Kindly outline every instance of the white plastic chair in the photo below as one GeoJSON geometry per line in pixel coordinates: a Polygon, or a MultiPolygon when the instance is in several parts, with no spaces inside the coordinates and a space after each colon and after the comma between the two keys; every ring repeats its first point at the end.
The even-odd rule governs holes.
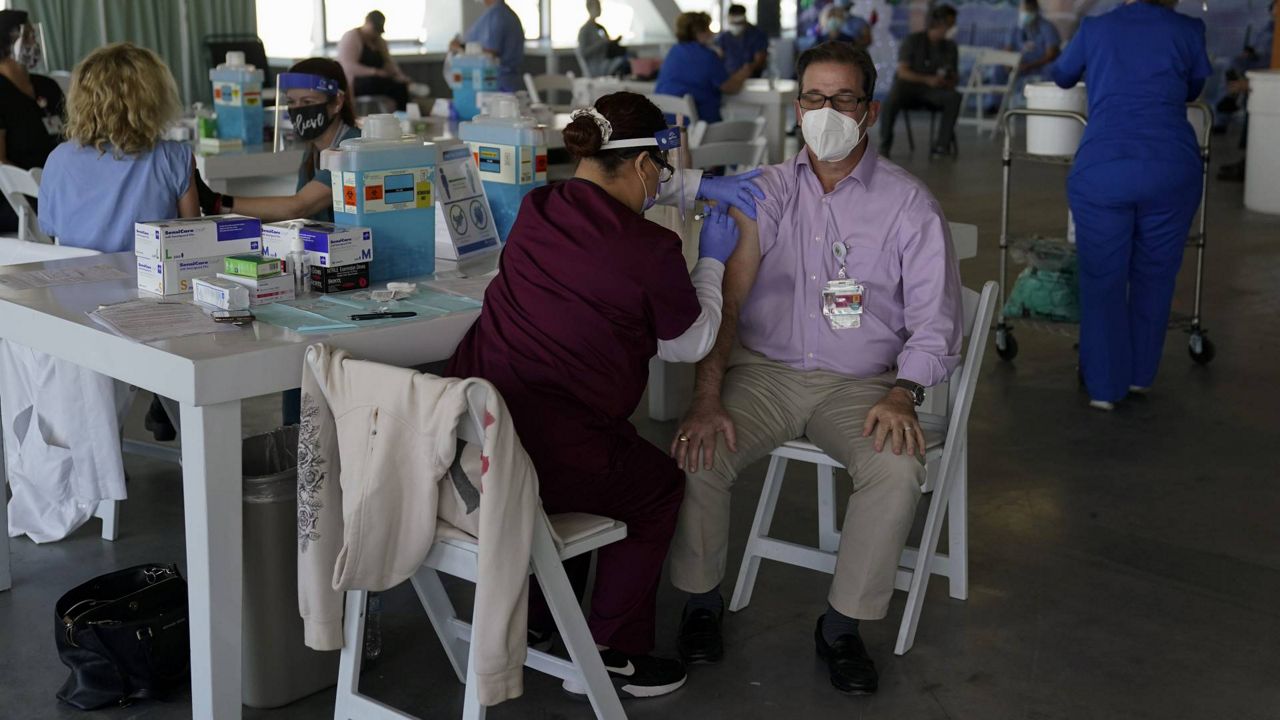
{"type": "Polygon", "coordinates": [[[691,125],[697,122],[698,118],[697,112],[693,97],[690,95],[678,96],[654,93],[647,97],[665,114],[681,116],[691,125]]]}
{"type": "MultiPolygon", "coordinates": [[[[920,547],[903,549],[894,588],[909,591],[894,653],[900,655],[912,648],[929,578],[933,573],[949,578],[951,598],[967,600],[968,581],[967,526],[967,461],[968,421],[996,301],[998,284],[989,280],[980,294],[963,288],[965,332],[968,341],[964,359],[948,388],[949,414],[919,414],[926,439],[926,481],[922,492],[931,494],[920,547]],[[944,516],[949,530],[948,555],[936,552],[944,516]]],[[[832,574],[835,570],[839,537],[834,469],[844,467],[803,438],[785,444],[773,452],[729,609],[736,612],[745,608],[750,600],[762,558],[832,574]],[[818,477],[818,548],[774,539],[769,533],[789,459],[815,464],[818,477]]]]}
{"type": "Polygon", "coordinates": [[[550,102],[553,96],[549,93],[561,92],[572,99],[575,92],[575,76],[571,71],[563,75],[540,74],[535,76],[529,73],[524,74],[525,87],[529,94],[531,102],[546,104],[555,112],[567,112],[573,109],[571,105],[557,104],[550,102]]]}
{"type": "Polygon", "coordinates": [[[1017,52],[992,49],[986,49],[981,54],[977,55],[966,85],[957,88],[963,97],[960,117],[957,124],[974,125],[980,131],[988,129],[992,138],[996,136],[1000,126],[999,118],[1009,106],[1017,81],[1021,55],[1017,52]],[[987,98],[994,95],[1000,96],[999,111],[994,118],[983,117],[987,98]],[[990,72],[997,68],[1003,68],[1007,71],[1006,82],[1002,84],[995,84],[987,82],[990,72]],[[965,111],[971,98],[973,98],[974,115],[966,118],[965,111]]]}
{"type": "Polygon", "coordinates": [[[700,120],[692,125],[689,132],[689,144],[691,148],[704,144],[724,142],[749,142],[764,136],[766,125],[764,117],[757,117],[750,120],[730,120],[712,123],[700,120]]]}
{"type": "MultiPolygon", "coordinates": [[[[539,504],[533,535],[530,572],[537,580],[572,661],[530,648],[525,665],[584,688],[597,717],[612,720],[626,717],[561,562],[626,538],[625,523],[580,512],[547,517],[539,504]],[[558,548],[554,537],[562,541],[558,548]]],[[[439,577],[440,572],[476,582],[478,541],[450,538],[438,540],[411,581],[460,682],[465,683],[463,720],[482,720],[487,709],[478,702],[471,643],[471,624],[459,619],[439,577]]],[[[364,627],[367,591],[346,592],[343,647],[341,651],[334,720],[383,720],[415,718],[360,693],[359,680],[363,654],[364,627]]],[[[470,420],[459,426],[459,438],[477,444],[483,436],[484,389],[476,387],[469,390],[470,420]]]]}
{"type": "Polygon", "coordinates": [[[760,163],[760,141],[748,142],[721,142],[704,144],[690,149],[690,164],[692,168],[703,169],[726,166],[732,169],[757,167],[760,163]]]}
{"type": "Polygon", "coordinates": [[[24,170],[12,165],[0,164],[0,192],[12,207],[18,219],[19,225],[17,237],[21,240],[46,244],[52,244],[52,240],[40,230],[36,213],[28,201],[28,197],[39,198],[40,169],[24,170]]]}

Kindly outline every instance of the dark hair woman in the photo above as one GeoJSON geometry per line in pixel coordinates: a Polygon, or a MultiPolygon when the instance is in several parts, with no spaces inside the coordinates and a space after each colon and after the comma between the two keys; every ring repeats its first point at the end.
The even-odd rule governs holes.
{"type": "MultiPolygon", "coordinates": [[[[502,255],[500,272],[486,292],[483,310],[451,361],[450,375],[489,379],[505,398],[521,440],[538,473],[541,499],[548,513],[587,512],[626,522],[627,539],[600,549],[588,624],[622,695],[648,698],[676,690],[686,677],[680,661],[653,657],[657,588],[683,494],[684,476],[669,455],[641,438],[628,420],[646,386],[649,360],[656,354],[670,361],[697,361],[710,350],[720,323],[722,265],[737,244],[738,231],[724,204],[710,213],[703,226],[699,260],[690,278],[678,235],[642,217],[673,170],[656,137],[670,132],[661,111],[641,94],[617,93],[600,98],[592,109],[579,110],[564,132],[566,149],[579,161],[573,180],[533,190],[525,198],[502,255]]],[[[530,629],[535,635],[553,628],[545,608],[537,598],[531,604],[530,629]]],[[[584,555],[569,562],[566,570],[579,586],[585,582],[589,559],[584,555]]]]}

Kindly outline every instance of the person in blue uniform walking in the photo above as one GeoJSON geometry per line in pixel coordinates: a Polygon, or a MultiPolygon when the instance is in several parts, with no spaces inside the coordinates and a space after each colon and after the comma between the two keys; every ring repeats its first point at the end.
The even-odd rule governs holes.
{"type": "Polygon", "coordinates": [[[1173,11],[1176,0],[1132,0],[1098,17],[1086,18],[1051,71],[1057,85],[1068,89],[1084,79],[1088,89],[1089,121],[1068,180],[1068,198],[1076,223],[1081,307],[1080,360],[1082,373],[1094,407],[1107,410],[1130,393],[1145,393],[1155,379],[1165,339],[1173,292],[1190,226],[1197,211],[1202,185],[1199,145],[1184,106],[1199,96],[1212,69],[1207,55],[1204,22],[1173,11]]]}
{"type": "Polygon", "coordinates": [[[499,60],[498,89],[504,92],[515,92],[523,87],[522,76],[525,36],[523,27],[517,14],[507,4],[506,0],[479,0],[488,8],[467,31],[463,37],[451,40],[450,51],[456,53],[463,52],[466,43],[479,42],[487,54],[499,60]]]}

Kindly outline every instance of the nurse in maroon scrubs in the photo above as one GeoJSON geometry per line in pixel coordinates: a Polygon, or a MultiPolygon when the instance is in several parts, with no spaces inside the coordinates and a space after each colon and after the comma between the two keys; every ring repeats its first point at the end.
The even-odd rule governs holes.
{"type": "MultiPolygon", "coordinates": [[[[690,275],[678,235],[642,217],[673,170],[657,138],[669,138],[663,113],[641,94],[617,93],[600,98],[593,108],[578,111],[564,132],[566,148],[579,162],[574,178],[527,194],[501,257],[500,273],[487,290],[481,315],[451,360],[450,375],[489,379],[504,396],[523,444],[538,471],[541,497],[547,513],[588,512],[627,523],[627,539],[600,549],[588,622],[608,670],[622,696],[653,697],[671,692],[683,685],[686,673],[678,660],[654,657],[656,593],[683,494],[684,476],[667,453],[639,437],[628,419],[640,401],[648,376],[648,361],[656,354],[669,361],[694,362],[710,351],[720,321],[723,266],[737,242],[738,228],[724,204],[709,211],[700,238],[700,258],[690,275]]],[[[531,603],[530,628],[534,638],[554,627],[540,602],[531,603]]],[[[585,587],[589,558],[584,555],[565,564],[577,588],[585,587]]]]}

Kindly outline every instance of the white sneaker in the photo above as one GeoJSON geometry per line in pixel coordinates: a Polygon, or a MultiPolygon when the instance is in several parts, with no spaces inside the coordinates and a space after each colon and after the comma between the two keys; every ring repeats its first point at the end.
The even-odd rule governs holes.
{"type": "Polygon", "coordinates": [[[1150,390],[1150,386],[1143,386],[1131,385],[1128,390],[1133,394],[1144,395],[1148,394],[1150,390]]]}
{"type": "Polygon", "coordinates": [[[1098,410],[1110,412],[1115,409],[1115,404],[1109,401],[1095,400],[1091,400],[1089,405],[1090,407],[1098,410]]]}

